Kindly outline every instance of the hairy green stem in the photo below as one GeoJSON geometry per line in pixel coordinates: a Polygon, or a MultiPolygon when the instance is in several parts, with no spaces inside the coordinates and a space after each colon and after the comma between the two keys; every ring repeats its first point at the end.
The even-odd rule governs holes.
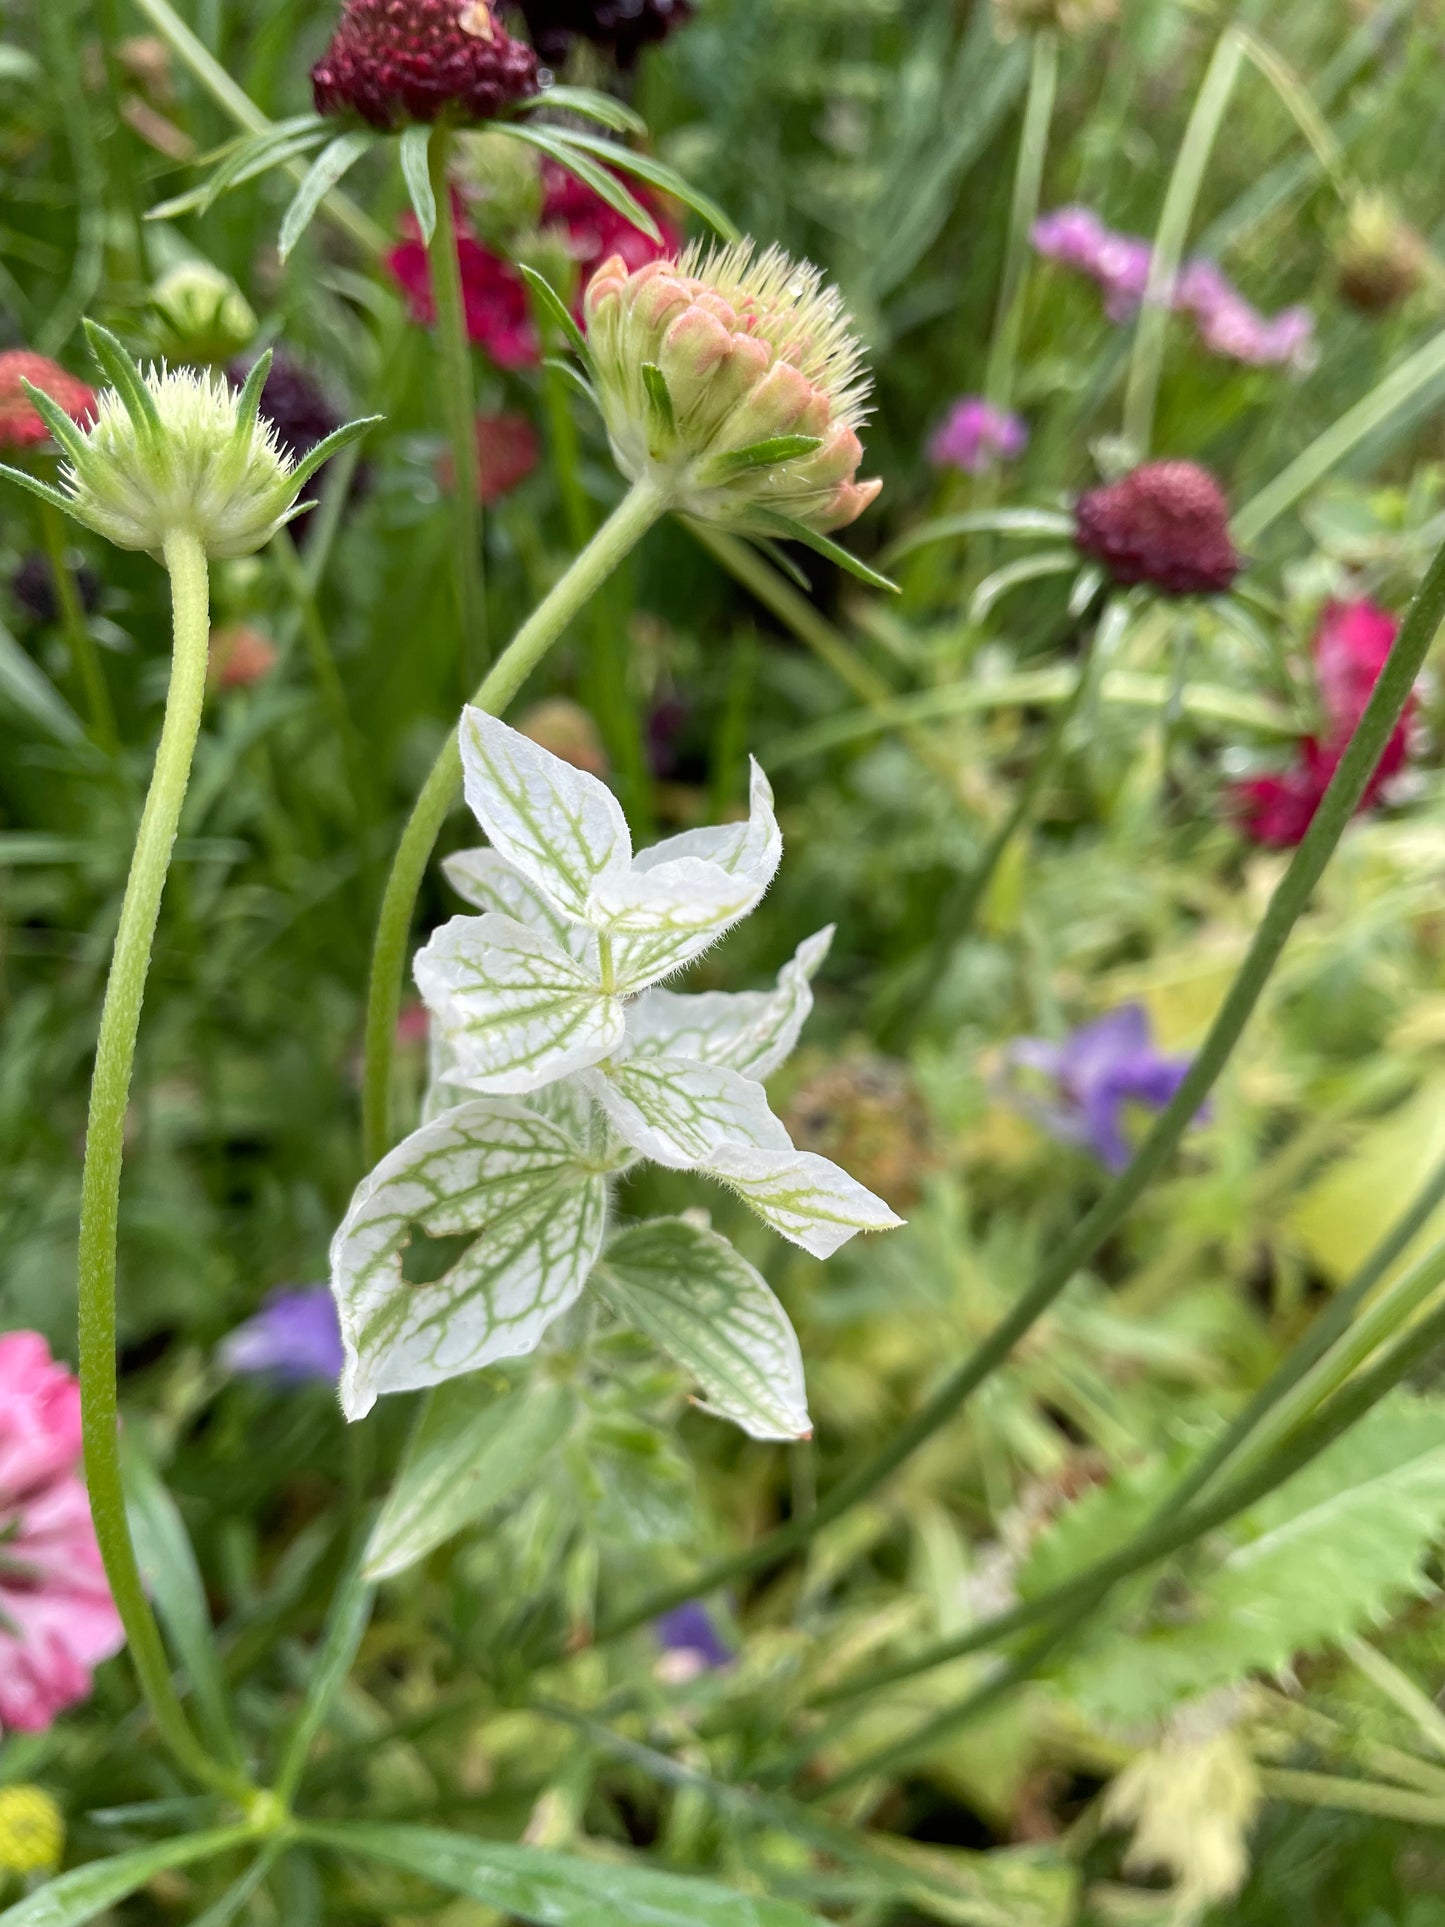
{"type": "Polygon", "coordinates": [[[1119,1583],[1191,1544],[1277,1489],[1321,1454],[1410,1373],[1427,1361],[1445,1338],[1445,1305],[1441,1305],[1403,1334],[1371,1368],[1357,1376],[1271,1456],[1193,1511],[1159,1524],[1055,1590],[1054,1601],[1059,1617],[1005,1668],[907,1734],[859,1760],[809,1795],[826,1797],[932,1747],[964,1725],[1004,1690],[1025,1679],[1048,1653],[1070,1638],[1119,1583]]]}
{"type": "Polygon", "coordinates": [[[79,1231],[79,1359],[86,1475],[98,1544],[142,1688],[160,1731],[176,1758],[197,1780],[243,1799],[249,1791],[244,1782],[209,1758],[194,1733],[173,1686],[165,1649],[141,1580],[127,1521],[120,1457],[116,1348],[116,1285],[118,1206],[126,1114],[139,1022],[159,908],[200,724],[205,691],[209,634],[207,561],[203,544],[193,532],[177,530],[165,540],[164,559],[172,582],[174,653],[163,728],[129,872],[100,1022],[87,1126],[79,1231]]]}
{"type": "Polygon", "coordinates": [[[455,524],[453,562],[461,637],[459,664],[463,692],[470,687],[488,659],[480,470],[472,360],[466,320],[457,237],[448,176],[452,134],[444,125],[433,128],[428,150],[428,171],[436,209],[435,227],[427,249],[438,339],[437,371],[453,466],[452,493],[455,524]]]}
{"type": "Polygon", "coordinates": [[[61,623],[76,674],[83,689],[96,744],[109,755],[117,754],[119,741],[112,705],[97,651],[90,632],[67,554],[64,524],[59,510],[43,499],[38,506],[43,543],[50,567],[61,623]]]}
{"type": "MultiPolygon", "coordinates": [[[[390,1109],[392,1058],[411,921],[420,885],[438,835],[460,788],[460,758],[455,727],[434,763],[403,832],[385,888],[374,943],[366,1013],[363,1118],[365,1156],[369,1167],[380,1159],[392,1143],[390,1109]]],[[[669,507],[666,498],[649,482],[637,483],[523,625],[471,698],[475,706],[499,715],[536,666],[623,559],[669,507]]]]}
{"type": "Polygon", "coordinates": [[[1173,293],[1204,174],[1244,57],[1244,41],[1232,25],[1220,36],[1198,96],[1171,176],[1157,230],[1126,383],[1123,432],[1136,460],[1143,460],[1149,452],[1173,293]]]}
{"type": "Polygon", "coordinates": [[[761,1540],[601,1623],[596,1638],[613,1638],[663,1611],[786,1556],[881,1485],[963,1407],[1128,1215],[1153,1179],[1164,1169],[1233,1053],[1295,926],[1359,803],[1445,615],[1445,548],[1442,544],[1408,612],[1376,688],[1316,815],[1265,911],[1243,963],[1176,1095],[1159,1116],[1126,1170],[1111,1184],[992,1333],[947,1376],[928,1402],[882,1446],[827,1493],[809,1519],[789,1522],[761,1540]]]}

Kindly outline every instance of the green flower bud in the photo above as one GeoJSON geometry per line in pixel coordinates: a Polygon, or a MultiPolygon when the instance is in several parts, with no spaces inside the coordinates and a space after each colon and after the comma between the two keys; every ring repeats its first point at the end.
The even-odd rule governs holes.
{"type": "Polygon", "coordinates": [[[819,534],[850,524],[875,497],[882,483],[856,480],[869,382],[842,298],[814,269],[773,248],[756,257],[750,241],[709,252],[693,246],[677,261],[655,261],[630,274],[619,255],[601,264],[589,283],[584,305],[599,398],[618,466],[634,482],[648,475],[660,483],[681,513],[744,532],[776,535],[787,522],[819,534]]]}
{"type": "Polygon", "coordinates": [[[206,261],[191,261],[175,266],[151,289],[151,302],[161,326],[163,350],[178,360],[217,363],[234,356],[254,338],[258,325],[256,316],[236,282],[206,261]]]}
{"type": "Polygon", "coordinates": [[[122,548],[160,553],[169,534],[185,531],[197,536],[212,559],[238,558],[259,549],[278,529],[308,506],[296,499],[316,469],[370,424],[356,421],[337,430],[295,462],[282,450],[271,424],[258,416],[259,397],[272,359],[268,351],[257,360],[239,393],[218,374],[160,367],[142,373],[111,334],[87,322],[91,350],[110,385],[99,393],[94,422],[87,428],[72,421],[54,402],[27,384],[27,392],[64,454],[60,490],[13,469],[0,471],[122,548]]]}

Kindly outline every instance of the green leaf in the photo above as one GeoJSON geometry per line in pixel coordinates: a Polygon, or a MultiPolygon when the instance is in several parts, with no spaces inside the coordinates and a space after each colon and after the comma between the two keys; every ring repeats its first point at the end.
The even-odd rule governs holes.
{"type": "Polygon", "coordinates": [[[1260,1673],[1279,1672],[1302,1654],[1342,1642],[1423,1588],[1422,1560],[1445,1527],[1445,1403],[1401,1393],[1388,1397],[1312,1464],[1231,1525],[1224,1543],[1182,1590],[1172,1582],[1166,1611],[1140,1625],[1134,1615],[1098,1629],[1061,1671],[1063,1688],[1095,1718],[1135,1725],[1159,1716],[1178,1702],[1260,1673]]]}
{"type": "Polygon", "coordinates": [[[585,337],[559,295],[543,275],[525,264],[517,263],[518,269],[530,290],[541,313],[561,334],[586,367],[591,368],[591,359],[585,337]]]}
{"type": "Polygon", "coordinates": [[[577,392],[580,397],[598,416],[602,412],[598,395],[592,384],[572,361],[559,357],[545,357],[543,367],[559,372],[577,392]]]}
{"type": "Polygon", "coordinates": [[[885,576],[871,568],[831,539],[778,512],[754,509],[751,514],[761,518],[767,531],[779,538],[802,543],[868,585],[890,593],[899,593],[898,585],[885,576]]]}
{"type": "Polygon", "coordinates": [[[329,1710],[348,1675],[371,1614],[374,1592],[363,1576],[360,1558],[354,1560],[333,1597],[320,1647],[312,1662],[308,1689],[298,1715],[282,1750],[274,1788],[279,1798],[289,1804],[301,1780],[309,1754],[329,1710]]]}
{"type": "Polygon", "coordinates": [[[813,453],[822,445],[822,438],[800,434],[776,436],[741,449],[715,456],[706,463],[703,478],[709,484],[720,484],[759,468],[770,467],[813,453]]]}
{"type": "Polygon", "coordinates": [[[433,1828],[356,1821],[302,1824],[303,1837],[342,1853],[358,1855],[413,1874],[441,1889],[469,1898],[538,1927],[825,1927],[817,1916],[788,1902],[748,1896],[709,1882],[630,1865],[462,1836],[433,1828]]]}
{"type": "Polygon", "coordinates": [[[77,716],[49,679],[4,625],[0,623],[0,699],[26,714],[58,741],[76,743],[84,740],[84,730],[77,716]]]}
{"type": "Polygon", "coordinates": [[[1069,536],[1072,529],[1071,519],[1062,512],[1040,509],[1021,508],[966,512],[930,519],[898,538],[884,553],[890,566],[906,555],[926,546],[978,533],[994,533],[1008,537],[1038,536],[1056,538],[1069,536]]]}
{"type": "Polygon", "coordinates": [[[412,207],[417,219],[423,243],[430,245],[436,229],[437,209],[429,172],[429,149],[433,130],[429,124],[419,123],[407,127],[400,138],[400,165],[412,207]]]}
{"type": "Polygon", "coordinates": [[[57,1876],[34,1893],[0,1913],[0,1927],[79,1927],[139,1890],[159,1873],[196,1863],[255,1839],[251,1828],[240,1826],[195,1833],[92,1863],[57,1876]]]}
{"type": "MultiPolygon", "coordinates": [[[[494,131],[511,136],[537,148],[591,188],[608,205],[657,244],[662,245],[662,236],[653,216],[613,173],[577,149],[587,139],[569,130],[567,134],[518,122],[495,122],[494,131]]],[[[605,143],[596,143],[607,152],[612,153],[605,143]]]]}
{"type": "Polygon", "coordinates": [[[611,95],[587,87],[553,84],[532,100],[522,104],[524,110],[563,109],[593,120],[617,132],[646,136],[648,127],[642,116],[624,102],[611,95]]]}
{"type": "Polygon", "coordinates": [[[304,176],[283,218],[278,238],[278,253],[283,263],[299,240],[325,197],[370,147],[377,137],[369,131],[353,130],[338,136],[325,147],[304,176]]]}
{"type": "Polygon", "coordinates": [[[141,1573],[189,1679],[201,1730],[213,1750],[233,1766],[243,1764],[232,1724],[202,1578],[179,1510],[132,1427],[121,1434],[121,1456],[128,1518],[141,1573]]]}
{"type": "Polygon", "coordinates": [[[557,157],[576,173],[580,157],[575,150],[602,159],[610,167],[640,179],[693,210],[726,241],[741,239],[740,230],[721,207],[671,168],[649,156],[569,128],[564,136],[567,151],[557,157]]]}
{"type": "Polygon", "coordinates": [[[344,448],[364,435],[368,429],[385,418],[378,415],[348,422],[330,433],[306,453],[293,470],[293,480],[299,490],[329,460],[344,448]]]}
{"type": "Polygon", "coordinates": [[[654,363],[643,362],[641,372],[649,411],[655,425],[662,435],[670,439],[676,435],[676,420],[671,396],[663,370],[654,363]]]}
{"type": "Polygon", "coordinates": [[[987,576],[978,586],[969,604],[968,615],[970,622],[979,623],[995,605],[1014,589],[1026,583],[1075,570],[1080,560],[1077,550],[1071,547],[1042,551],[1004,565],[987,576]]]}
{"type": "Polygon", "coordinates": [[[759,1272],[721,1236],[682,1219],[661,1218],[633,1227],[611,1240],[592,1281],[620,1318],[645,1334],[697,1380],[711,1409],[759,1439],[792,1439],[811,1435],[801,1353],[788,1316],[759,1272]]]}
{"type": "Polygon", "coordinates": [[[567,1388],[552,1383],[528,1384],[492,1397],[484,1381],[471,1376],[437,1388],[426,1401],[390,1495],[371,1535],[364,1560],[367,1577],[375,1581],[399,1575],[509,1496],[560,1445],[576,1415],[575,1399],[567,1388]]]}

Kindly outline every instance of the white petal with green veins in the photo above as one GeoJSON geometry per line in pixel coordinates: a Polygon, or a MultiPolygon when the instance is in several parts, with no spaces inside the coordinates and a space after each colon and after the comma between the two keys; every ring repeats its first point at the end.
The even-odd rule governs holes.
{"type": "Polygon", "coordinates": [[[463,710],[459,735],[466,801],[497,851],[569,916],[586,921],[589,894],[598,881],[627,874],[632,855],[630,835],[619,804],[604,784],[547,751],[483,711],[470,706],[463,710]]]}
{"type": "Polygon", "coordinates": [[[578,1297],[600,1248],[607,1209],[606,1179],[580,1161],[576,1147],[559,1127],[519,1103],[474,1099],[424,1125],[387,1156],[360,1186],[331,1247],[332,1288],[337,1300],[346,1359],[341,1382],[342,1406],[351,1420],[365,1415],[379,1394],[428,1386],[533,1349],[548,1325],[578,1297]],[[476,1234],[454,1255],[438,1242],[440,1274],[414,1283],[407,1276],[408,1260],[434,1256],[427,1243],[476,1234]]]}
{"type": "Polygon", "coordinates": [[[635,870],[650,871],[685,858],[698,858],[731,874],[748,875],[759,887],[759,895],[769,885],[781,858],[781,838],[774,813],[772,789],[756,760],[750,758],[750,793],[748,818],[743,822],[697,828],[663,840],[641,851],[634,859],[635,870]]]}
{"type": "Polygon", "coordinates": [[[452,887],[468,903],[481,912],[501,913],[549,936],[570,955],[581,957],[579,941],[586,942],[586,929],[567,916],[494,849],[478,848],[455,852],[443,859],[442,869],[452,887]]]}
{"type": "Polygon", "coordinates": [[[414,960],[415,980],[435,1019],[444,1024],[457,1059],[451,1081],[483,1093],[516,1094],[534,1090],[598,1061],[620,1048],[626,1031],[622,1003],[602,993],[596,979],[542,933],[498,914],[479,917],[456,917],[440,928],[414,960]]]}
{"type": "Polygon", "coordinates": [[[858,1231],[893,1228],[904,1222],[888,1206],[836,1165],[818,1155],[789,1150],[781,1153],[726,1144],[715,1153],[705,1168],[736,1191],[776,1231],[820,1259],[828,1258],[858,1231]]]}
{"type": "Polygon", "coordinates": [[[663,989],[649,990],[627,1012],[628,1041],[634,1059],[659,1055],[687,1057],[727,1067],[760,1081],[773,1073],[791,1053],[813,1003],[811,980],[829,949],[834,927],[830,925],[804,941],[779,974],[775,990],[762,992],[679,994],[663,989]]]}
{"type": "Polygon", "coordinates": [[[747,875],[736,875],[695,858],[685,858],[650,871],[636,870],[593,891],[593,919],[610,942],[614,984],[623,993],[633,993],[671,974],[712,946],[724,933],[754,908],[763,891],[747,875]]]}
{"type": "Polygon", "coordinates": [[[671,1168],[692,1169],[704,1164],[724,1146],[752,1147],[791,1155],[792,1147],[784,1127],[771,1112],[762,1086],[726,1068],[683,1058],[636,1059],[585,1073],[581,1079],[611,1120],[619,1135],[642,1155],[671,1168]]]}
{"type": "Polygon", "coordinates": [[[712,1411],[735,1422],[753,1437],[771,1439],[803,1438],[811,1433],[800,1348],[788,1316],[760,1274],[721,1236],[680,1219],[659,1219],[631,1228],[611,1240],[592,1280],[619,1317],[649,1337],[697,1380],[712,1411]]]}

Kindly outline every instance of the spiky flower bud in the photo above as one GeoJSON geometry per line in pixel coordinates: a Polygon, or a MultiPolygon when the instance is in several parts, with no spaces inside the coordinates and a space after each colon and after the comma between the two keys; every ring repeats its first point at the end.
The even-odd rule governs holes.
{"type": "Polygon", "coordinates": [[[84,422],[93,416],[96,400],[94,389],[47,357],[24,348],[0,352],[0,448],[17,449],[41,446],[51,438],[51,429],[33,404],[30,391],[35,388],[47,395],[72,422],[84,422]]]}
{"type": "Polygon", "coordinates": [[[611,49],[621,65],[631,66],[644,46],[660,40],[692,16],[693,0],[517,0],[534,46],[545,61],[565,60],[573,39],[579,37],[611,49]]]}
{"type": "Polygon", "coordinates": [[[603,262],[588,285],[583,308],[602,410],[618,465],[630,480],[655,479],[682,513],[739,530],[776,535],[794,523],[818,534],[850,524],[879,492],[881,482],[857,480],[868,381],[857,340],[838,292],[811,265],[795,262],[776,247],[756,256],[751,241],[709,251],[694,245],[677,260],[655,261],[629,273],[620,255],[603,262]]]}
{"type": "Polygon", "coordinates": [[[353,115],[384,131],[446,117],[473,123],[495,118],[505,106],[538,92],[536,56],[532,49],[511,37],[496,18],[491,0],[347,0],[340,22],[325,53],[311,70],[314,104],[322,116],[353,115]]]}
{"type": "Polygon", "coordinates": [[[269,353],[258,360],[238,395],[220,374],[152,367],[144,376],[111,334],[89,323],[86,330],[98,364],[111,383],[99,396],[94,423],[83,431],[56,402],[28,384],[25,392],[64,453],[60,489],[14,470],[0,471],[122,548],[158,553],[172,533],[196,535],[212,558],[234,558],[254,552],[306,505],[296,502],[302,488],[321,463],[369,424],[349,423],[294,463],[282,449],[272,425],[258,416],[260,394],[270,363],[269,353]]]}
{"type": "Polygon", "coordinates": [[[209,263],[200,260],[181,263],[169,271],[151,290],[151,303],[161,327],[163,351],[182,361],[212,363],[226,360],[244,348],[257,332],[257,317],[236,282],[209,263]]]}
{"type": "Polygon", "coordinates": [[[1075,536],[1079,549],[1101,563],[1118,585],[1147,584],[1168,595],[1219,593],[1229,588],[1242,566],[1230,536],[1228,503],[1217,481],[1203,468],[1189,461],[1175,460],[1143,464],[1115,483],[1089,491],[1075,504],[1075,536]]]}
{"type": "Polygon", "coordinates": [[[1361,312],[1374,315],[1388,312],[1407,299],[1422,282],[1428,250],[1419,233],[1402,220],[1392,202],[1384,194],[1360,194],[1350,204],[1337,253],[1337,276],[1340,295],[1361,312]]]}

